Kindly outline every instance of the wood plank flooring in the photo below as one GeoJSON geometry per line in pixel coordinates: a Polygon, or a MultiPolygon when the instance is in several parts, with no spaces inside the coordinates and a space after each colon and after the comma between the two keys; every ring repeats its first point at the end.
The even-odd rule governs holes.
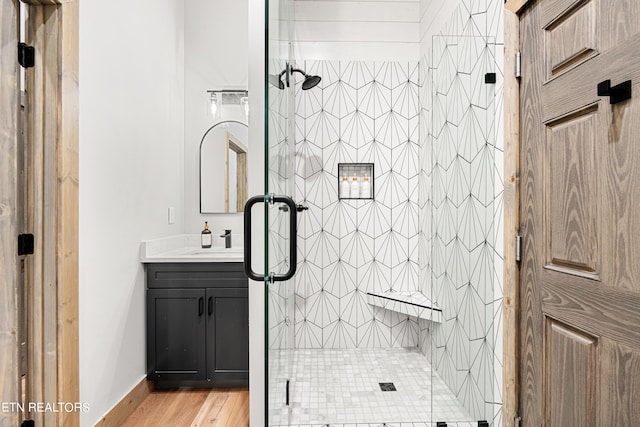
{"type": "Polygon", "coordinates": [[[221,427],[241,427],[249,425],[249,394],[248,389],[230,389],[199,389],[161,390],[152,392],[122,425],[123,427],[144,426],[200,427],[204,426],[221,427]]]}

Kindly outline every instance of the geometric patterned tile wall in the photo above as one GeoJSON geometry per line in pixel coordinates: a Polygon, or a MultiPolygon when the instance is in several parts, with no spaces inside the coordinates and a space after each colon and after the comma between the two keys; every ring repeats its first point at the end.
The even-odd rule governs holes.
{"type": "Polygon", "coordinates": [[[493,85],[484,83],[485,73],[494,71],[492,64],[486,60],[493,55],[485,37],[461,36],[434,36],[432,47],[432,91],[431,124],[432,167],[431,176],[432,230],[431,298],[442,308],[443,322],[433,327],[433,365],[473,416],[479,419],[486,419],[487,408],[485,402],[493,402],[493,349],[495,340],[493,328],[494,230],[494,144],[493,127],[489,122],[494,120],[493,85]]]}
{"type": "Polygon", "coordinates": [[[295,290],[295,348],[340,348],[406,346],[418,346],[418,323],[404,315],[368,305],[366,295],[368,291],[406,291],[419,289],[419,190],[419,66],[417,62],[305,61],[297,65],[309,73],[322,76],[322,80],[316,88],[303,92],[298,81],[295,97],[296,151],[295,171],[296,200],[305,202],[310,209],[300,215],[298,227],[299,262],[295,290]],[[375,200],[338,200],[338,163],[374,163],[375,200]]]}
{"type": "MultiPolygon", "coordinates": [[[[292,167],[292,162],[288,161],[290,147],[289,140],[292,106],[289,105],[291,96],[288,91],[284,91],[273,85],[269,85],[268,92],[268,100],[269,104],[268,113],[268,192],[280,195],[292,194],[294,178],[292,167]]],[[[275,282],[269,285],[269,348],[274,349],[288,348],[290,330],[289,326],[291,299],[288,282],[275,282]]],[[[269,271],[279,274],[284,274],[288,269],[288,255],[289,239],[288,214],[278,210],[278,206],[268,204],[269,208],[269,237],[268,241],[269,271]]],[[[286,66],[286,59],[272,59],[270,63],[270,73],[277,76],[286,66]]],[[[269,375],[276,375],[271,371],[269,375]]]]}
{"type": "MultiPolygon", "coordinates": [[[[306,61],[297,64],[309,73],[323,76],[319,86],[309,91],[295,90],[295,200],[306,202],[310,208],[299,217],[298,231],[299,263],[294,294],[294,345],[298,348],[328,348],[420,346],[442,377],[475,418],[492,420],[495,426],[501,425],[502,349],[502,80],[502,3],[496,0],[462,0],[441,35],[435,38],[432,53],[418,62],[306,61]],[[416,323],[391,312],[376,309],[366,303],[365,294],[369,290],[419,290],[437,300],[444,312],[445,322],[430,333],[427,322],[416,323]],[[337,200],[338,162],[375,162],[375,201],[337,200]],[[486,96],[473,73],[484,75],[485,68],[498,74],[492,96],[486,96]],[[458,75],[458,82],[445,75],[452,72],[458,75]]],[[[272,307],[289,303],[290,295],[273,295],[272,307]]],[[[283,307],[278,313],[283,325],[288,311],[283,307]]]]}
{"type": "Polygon", "coordinates": [[[424,260],[420,266],[421,281],[430,289],[423,289],[443,310],[443,322],[433,327],[431,338],[433,342],[432,365],[475,418],[491,420],[493,425],[501,425],[502,352],[502,188],[502,93],[503,71],[502,2],[494,0],[462,0],[441,35],[433,36],[430,58],[422,58],[424,84],[421,94],[421,117],[424,127],[421,156],[421,181],[428,189],[421,210],[421,240],[427,242],[424,260]],[[496,84],[485,85],[484,74],[493,71],[498,75],[496,84]]]}

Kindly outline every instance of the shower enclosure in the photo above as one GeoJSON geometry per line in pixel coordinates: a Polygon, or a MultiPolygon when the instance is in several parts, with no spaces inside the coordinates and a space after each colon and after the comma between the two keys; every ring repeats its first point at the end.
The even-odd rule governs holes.
{"type": "Polygon", "coordinates": [[[462,34],[433,36],[430,54],[414,61],[319,61],[295,57],[291,0],[267,1],[268,52],[266,66],[265,195],[253,201],[265,203],[266,419],[269,426],[310,425],[356,425],[431,426],[443,421],[449,426],[498,425],[501,381],[495,358],[499,350],[500,289],[496,284],[496,181],[496,98],[495,39],[462,34]],[[371,198],[341,197],[340,182],[363,180],[371,181],[371,198]]]}

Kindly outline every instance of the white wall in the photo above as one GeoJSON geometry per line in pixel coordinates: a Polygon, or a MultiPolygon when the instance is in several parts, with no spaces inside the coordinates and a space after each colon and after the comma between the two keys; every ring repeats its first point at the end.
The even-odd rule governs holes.
{"type": "Polygon", "coordinates": [[[359,1],[321,0],[294,1],[295,13],[295,26],[296,48],[295,57],[299,60],[303,59],[358,60],[380,60],[384,61],[403,60],[418,60],[420,51],[419,37],[420,19],[420,0],[363,0],[359,1]]]}
{"type": "Polygon", "coordinates": [[[142,240],[183,233],[183,152],[184,83],[183,0],[114,0],[110,2],[82,1],[80,7],[80,204],[79,208],[80,222],[80,313],[80,400],[90,405],[90,412],[81,416],[81,426],[92,426],[145,376],[145,327],[144,272],[139,260],[139,247],[142,240]],[[168,225],[167,207],[176,208],[176,224],[168,225]]]}
{"type": "Polygon", "coordinates": [[[185,32],[184,36],[185,48],[185,91],[184,96],[185,108],[184,112],[185,136],[185,233],[199,233],[202,229],[204,221],[208,221],[214,235],[221,234],[225,228],[241,234],[242,226],[242,214],[199,214],[199,146],[203,135],[211,126],[221,120],[230,119],[247,122],[243,112],[227,114],[222,110],[220,120],[214,120],[207,114],[208,90],[236,88],[247,89],[248,79],[248,0],[185,0],[185,32]]]}
{"type": "Polygon", "coordinates": [[[419,30],[420,34],[420,52],[421,56],[425,55],[432,42],[432,36],[438,34],[450,24],[450,19],[453,13],[460,5],[461,0],[448,1],[438,0],[420,0],[420,4],[419,8],[420,12],[419,30]]]}

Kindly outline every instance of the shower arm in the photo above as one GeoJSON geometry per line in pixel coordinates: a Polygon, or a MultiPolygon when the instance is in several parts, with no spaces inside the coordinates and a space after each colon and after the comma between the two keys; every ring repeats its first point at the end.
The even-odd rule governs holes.
{"type": "Polygon", "coordinates": [[[303,70],[291,67],[290,70],[291,74],[294,74],[292,73],[297,72],[303,75],[303,76],[308,77],[308,76],[303,70]]]}
{"type": "Polygon", "coordinates": [[[297,72],[301,74],[306,78],[309,76],[302,70],[297,68],[292,67],[291,65],[287,64],[287,65],[283,71],[279,74],[279,79],[283,78],[281,77],[286,74],[286,87],[290,87],[290,82],[289,77],[295,72],[297,72]],[[289,71],[289,73],[286,72],[289,71]]]}

